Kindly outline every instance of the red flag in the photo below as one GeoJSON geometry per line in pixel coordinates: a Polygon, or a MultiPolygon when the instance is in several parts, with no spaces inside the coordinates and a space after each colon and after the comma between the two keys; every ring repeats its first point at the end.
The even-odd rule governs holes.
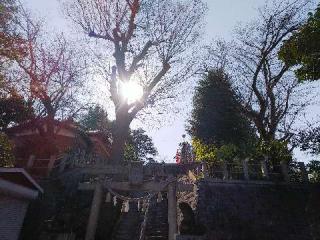
{"type": "Polygon", "coordinates": [[[180,164],[181,160],[181,157],[179,152],[177,149],[176,158],[175,156],[176,160],[176,163],[179,164],[180,164]]]}

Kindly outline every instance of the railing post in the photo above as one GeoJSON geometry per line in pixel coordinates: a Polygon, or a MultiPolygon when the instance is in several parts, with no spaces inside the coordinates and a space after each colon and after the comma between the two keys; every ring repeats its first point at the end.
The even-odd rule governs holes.
{"type": "Polygon", "coordinates": [[[144,200],[139,200],[137,203],[138,207],[137,205],[138,209],[138,210],[140,213],[143,209],[142,208],[142,201],[144,200]]]}
{"type": "Polygon", "coordinates": [[[30,155],[27,163],[27,167],[26,165],[27,169],[28,169],[32,168],[34,164],[35,158],[35,156],[34,155],[30,155]]]}
{"type": "Polygon", "coordinates": [[[223,170],[223,180],[228,180],[229,176],[227,165],[227,164],[224,160],[222,164],[223,170]]]}
{"type": "Polygon", "coordinates": [[[160,191],[157,196],[157,201],[158,203],[162,202],[163,198],[162,199],[162,194],[160,191]]]}
{"type": "Polygon", "coordinates": [[[249,174],[248,163],[249,159],[246,158],[246,160],[245,158],[242,162],[243,166],[243,171],[245,180],[249,181],[250,179],[249,174]]]}
{"type": "Polygon", "coordinates": [[[304,183],[308,183],[309,181],[308,173],[306,169],[305,164],[304,162],[299,162],[298,165],[299,163],[299,167],[302,175],[302,179],[304,183]]]}
{"type": "Polygon", "coordinates": [[[264,160],[261,161],[261,168],[262,174],[265,179],[269,179],[269,175],[267,165],[268,157],[266,156],[265,155],[264,160]]]}
{"type": "Polygon", "coordinates": [[[100,209],[102,201],[102,197],[103,191],[101,183],[98,182],[96,185],[94,192],[94,194],[91,207],[90,214],[87,226],[85,240],[94,240],[99,216],[100,209]]]}
{"type": "Polygon", "coordinates": [[[205,178],[207,178],[209,176],[208,171],[207,165],[205,161],[203,161],[201,165],[202,165],[202,171],[205,178]]]}
{"type": "Polygon", "coordinates": [[[286,182],[290,182],[290,177],[288,171],[288,166],[286,162],[287,161],[283,161],[283,160],[280,162],[281,166],[282,174],[285,181],[286,182]]]}
{"type": "Polygon", "coordinates": [[[176,187],[175,183],[170,183],[168,187],[168,215],[169,233],[169,240],[173,240],[175,239],[175,235],[177,232],[177,206],[176,191],[176,187]]]}
{"type": "Polygon", "coordinates": [[[125,200],[122,204],[121,212],[126,212],[124,213],[129,212],[130,206],[128,199],[126,202],[125,200]]]}

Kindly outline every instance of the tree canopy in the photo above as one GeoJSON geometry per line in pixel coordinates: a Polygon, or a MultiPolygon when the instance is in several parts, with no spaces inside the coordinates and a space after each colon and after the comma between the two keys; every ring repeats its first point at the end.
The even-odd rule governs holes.
{"type": "Polygon", "coordinates": [[[27,102],[24,98],[19,95],[15,94],[11,94],[6,96],[4,96],[0,94],[0,130],[5,130],[11,124],[17,124],[27,120],[33,118],[34,116],[33,110],[31,104],[27,102]]]}
{"type": "Polygon", "coordinates": [[[291,37],[304,21],[304,14],[309,2],[304,0],[302,1],[269,1],[259,10],[257,18],[247,24],[243,24],[237,27],[234,32],[234,38],[232,42],[225,43],[223,47],[215,44],[211,52],[215,52],[213,64],[222,63],[234,80],[233,87],[241,104],[241,111],[254,125],[258,133],[260,139],[265,142],[280,141],[285,142],[290,141],[294,133],[295,124],[298,118],[312,100],[307,88],[301,88],[297,79],[293,74],[294,68],[282,62],[278,57],[279,51],[284,41],[291,37]]]}
{"type": "Polygon", "coordinates": [[[297,32],[296,32],[286,41],[284,43],[280,50],[279,55],[280,59],[284,61],[288,66],[295,66],[298,68],[295,72],[298,79],[302,81],[305,80],[316,80],[320,79],[320,13],[320,3],[314,13],[309,13],[309,17],[306,23],[301,26],[297,32]]]}
{"type": "Polygon", "coordinates": [[[125,153],[125,160],[128,161],[141,161],[145,162],[148,161],[158,154],[158,152],[154,145],[153,141],[152,140],[146,133],[142,128],[139,128],[135,130],[131,130],[129,137],[126,142],[125,153]]]}
{"type": "Polygon", "coordinates": [[[246,145],[253,135],[253,131],[249,121],[244,116],[241,112],[239,103],[231,86],[229,77],[222,69],[210,70],[205,77],[199,81],[193,100],[193,107],[191,119],[189,121],[188,131],[193,138],[196,138],[207,144],[213,144],[217,147],[228,144],[233,144],[237,146],[242,147],[246,145]]]}
{"type": "Polygon", "coordinates": [[[99,131],[103,132],[110,131],[111,129],[111,122],[108,118],[108,114],[101,106],[97,105],[96,106],[90,107],[87,112],[80,119],[79,123],[81,127],[88,131],[99,131]]]}
{"type": "Polygon", "coordinates": [[[17,25],[17,20],[18,8],[16,2],[13,0],[3,0],[0,4],[0,62],[1,80],[3,80],[3,68],[7,67],[10,62],[15,59],[20,58],[25,55],[25,39],[21,37],[19,33],[16,29],[17,25]]]}
{"type": "MultiPolygon", "coordinates": [[[[153,107],[155,103],[173,96],[173,92],[176,86],[185,81],[187,77],[193,74],[199,64],[195,60],[195,51],[199,39],[206,7],[202,0],[175,1],[171,0],[121,0],[117,1],[101,0],[75,0],[66,2],[66,13],[82,31],[86,33],[89,37],[97,39],[97,43],[100,43],[100,49],[104,47],[101,59],[96,57],[94,62],[99,62],[103,72],[107,73],[108,86],[112,101],[115,107],[115,123],[111,157],[114,162],[123,161],[125,141],[128,136],[131,122],[143,108],[153,107]],[[123,86],[135,82],[142,87],[143,93],[140,99],[130,103],[126,97],[121,94],[123,86]],[[109,68],[111,63],[113,67],[109,68]]],[[[96,47],[94,56],[98,56],[100,51],[96,47]]]]}
{"type": "Polygon", "coordinates": [[[295,139],[295,144],[299,146],[302,151],[308,151],[312,154],[319,155],[320,153],[320,127],[315,127],[308,130],[302,131],[300,131],[295,139]]]}
{"type": "Polygon", "coordinates": [[[33,117],[33,111],[30,102],[27,102],[15,88],[14,84],[11,83],[8,76],[8,71],[15,59],[23,59],[26,55],[26,42],[24,38],[22,38],[17,30],[17,15],[19,14],[19,10],[14,0],[6,0],[0,2],[0,117],[0,129],[3,130],[7,128],[11,124],[22,122],[33,117]]]}

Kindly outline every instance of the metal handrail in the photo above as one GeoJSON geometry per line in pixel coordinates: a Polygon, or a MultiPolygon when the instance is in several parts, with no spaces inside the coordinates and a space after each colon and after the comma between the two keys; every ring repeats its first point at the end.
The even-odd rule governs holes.
{"type": "Polygon", "coordinates": [[[149,208],[151,204],[151,199],[149,198],[147,202],[147,206],[144,214],[144,219],[141,225],[141,229],[140,233],[139,240],[143,240],[145,239],[145,235],[147,224],[149,212],[149,208]]]}
{"type": "MultiPolygon", "coordinates": [[[[227,179],[246,179],[245,173],[245,169],[241,163],[228,163],[216,162],[210,167],[208,172],[210,177],[213,177],[219,179],[225,177],[224,173],[226,172],[227,179]]],[[[281,165],[274,165],[270,170],[268,167],[268,175],[269,176],[265,177],[262,170],[262,165],[258,163],[247,163],[247,172],[249,180],[257,180],[261,179],[273,181],[285,181],[285,173],[284,173],[281,165]]],[[[300,170],[296,165],[296,169],[289,168],[288,173],[289,177],[292,182],[299,182],[303,181],[303,176],[300,170]]]]}

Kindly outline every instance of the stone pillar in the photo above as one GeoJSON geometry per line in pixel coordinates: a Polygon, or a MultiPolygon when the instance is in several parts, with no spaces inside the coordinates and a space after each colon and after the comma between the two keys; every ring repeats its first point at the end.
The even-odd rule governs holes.
{"type": "Polygon", "coordinates": [[[129,201],[123,201],[121,208],[121,212],[125,212],[124,213],[129,211],[130,207],[129,206],[129,201]]]}
{"type": "Polygon", "coordinates": [[[162,202],[163,198],[162,199],[162,194],[160,191],[157,196],[157,201],[158,203],[162,202]]]}
{"type": "Polygon", "coordinates": [[[244,179],[248,181],[249,180],[250,180],[249,174],[248,163],[249,159],[245,159],[242,161],[243,167],[244,179]]]}
{"type": "Polygon", "coordinates": [[[86,235],[85,240],[94,240],[99,216],[100,206],[101,208],[103,190],[102,189],[101,183],[97,183],[96,187],[95,187],[93,199],[90,212],[89,220],[87,226],[86,235]]]}
{"type": "Polygon", "coordinates": [[[261,168],[262,174],[265,179],[269,179],[269,175],[268,171],[267,164],[268,157],[265,157],[264,160],[261,161],[261,168]]]}
{"type": "Polygon", "coordinates": [[[51,157],[50,155],[50,158],[47,171],[47,176],[49,176],[54,166],[55,160],[56,160],[56,156],[52,155],[51,157]]]}
{"type": "Polygon", "coordinates": [[[138,210],[139,212],[142,211],[143,206],[142,208],[142,201],[144,200],[139,200],[137,204],[138,206],[138,210]]]}
{"type": "Polygon", "coordinates": [[[32,168],[34,163],[35,157],[34,155],[30,155],[27,163],[27,167],[26,165],[27,169],[28,169],[32,168]]]}
{"type": "Polygon", "coordinates": [[[169,240],[173,240],[175,239],[175,235],[177,232],[177,206],[176,191],[176,187],[175,183],[171,183],[168,187],[168,215],[169,233],[169,240]]]}
{"type": "Polygon", "coordinates": [[[308,183],[309,181],[308,173],[306,169],[305,164],[304,162],[299,162],[298,165],[299,163],[299,167],[302,175],[302,179],[304,183],[308,183]]]}
{"type": "Polygon", "coordinates": [[[207,165],[205,161],[203,161],[202,164],[202,171],[205,178],[207,178],[209,176],[208,171],[207,165]]]}
{"type": "Polygon", "coordinates": [[[285,161],[281,161],[281,169],[283,177],[285,182],[290,182],[290,177],[288,171],[288,166],[286,162],[285,161]]]}
{"type": "Polygon", "coordinates": [[[227,164],[224,160],[222,164],[223,172],[223,180],[228,180],[229,176],[227,165],[227,164]]]}
{"type": "Polygon", "coordinates": [[[105,202],[107,203],[111,203],[112,201],[112,197],[109,191],[108,193],[107,191],[106,198],[105,202]]]}

